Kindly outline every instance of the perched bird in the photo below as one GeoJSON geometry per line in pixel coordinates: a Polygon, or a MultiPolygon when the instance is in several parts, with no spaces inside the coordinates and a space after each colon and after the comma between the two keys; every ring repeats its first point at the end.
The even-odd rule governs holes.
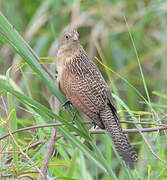
{"type": "Polygon", "coordinates": [[[111,92],[107,84],[103,78],[100,72],[96,66],[89,58],[79,41],[79,35],[77,31],[70,28],[62,34],[60,41],[59,48],[57,56],[57,61],[56,65],[58,73],[58,77],[60,84],[61,89],[72,104],[80,111],[84,113],[92,120],[94,124],[103,129],[107,130],[113,141],[116,149],[118,153],[129,167],[134,170],[137,160],[137,155],[124,133],[121,127],[119,118],[117,112],[116,106],[113,99],[111,92]]]}

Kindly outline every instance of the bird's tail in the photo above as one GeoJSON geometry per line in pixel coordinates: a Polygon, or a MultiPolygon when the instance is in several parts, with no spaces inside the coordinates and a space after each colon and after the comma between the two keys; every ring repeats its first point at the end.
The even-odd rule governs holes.
{"type": "Polygon", "coordinates": [[[135,163],[137,162],[137,155],[133,148],[129,142],[127,138],[123,132],[123,131],[119,122],[119,121],[118,117],[117,112],[112,111],[110,107],[108,106],[107,106],[104,111],[101,112],[100,116],[104,125],[106,130],[107,130],[109,134],[112,138],[113,141],[116,149],[119,154],[128,166],[132,169],[136,168],[135,167],[135,163]]]}

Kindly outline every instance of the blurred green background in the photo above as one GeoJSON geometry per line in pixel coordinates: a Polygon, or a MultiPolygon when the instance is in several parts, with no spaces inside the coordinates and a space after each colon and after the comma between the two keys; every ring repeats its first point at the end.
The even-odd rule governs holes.
{"type": "MultiPolygon", "coordinates": [[[[139,111],[135,113],[138,120],[165,124],[166,120],[167,78],[167,62],[166,58],[167,54],[167,1],[163,0],[143,0],[139,1],[135,0],[66,0],[0,0],[0,9],[10,22],[24,38],[37,54],[40,57],[56,57],[59,36],[65,27],[70,24],[78,29],[81,43],[88,53],[90,58],[97,64],[105,79],[115,94],[120,97],[132,112],[139,111]],[[153,91],[157,91],[164,94],[157,95],[153,91]],[[148,100],[149,104],[146,104],[142,96],[148,100]],[[140,63],[142,68],[143,76],[139,67],[140,63]],[[95,57],[101,61],[99,63],[95,57]],[[142,84],[145,80],[146,85],[142,84]],[[112,72],[112,70],[118,73],[118,74],[112,72]],[[129,84],[124,80],[125,78],[129,84]]],[[[6,79],[6,72],[10,70],[11,78],[17,88],[22,90],[27,95],[31,94],[32,98],[49,108],[52,107],[52,100],[53,96],[46,86],[27,64],[23,64],[24,61],[15,53],[9,45],[0,42],[0,79],[6,79]]],[[[55,146],[56,148],[54,156],[51,160],[48,175],[48,180],[56,176],[58,180],[62,176],[67,178],[92,180],[97,179],[111,179],[105,173],[93,165],[77,148],[73,148],[66,140],[60,139],[55,146]]],[[[167,179],[167,174],[165,165],[152,155],[144,141],[139,134],[132,134],[129,138],[139,155],[139,161],[136,169],[133,173],[133,178],[138,179],[167,179]]],[[[107,160],[110,166],[114,171],[118,179],[126,179],[126,174],[114,155],[111,151],[111,145],[108,136],[104,135],[93,135],[97,145],[107,160]]],[[[44,145],[48,141],[51,129],[46,127],[45,129],[26,131],[18,134],[17,138],[18,142],[22,148],[27,147],[29,143],[44,140],[44,145]]],[[[161,133],[156,132],[144,134],[156,154],[160,157],[165,160],[167,151],[166,134],[161,131],[161,133]]],[[[22,105],[16,100],[14,100],[16,110],[17,122],[17,128],[20,128],[45,123],[40,120],[34,119],[31,113],[22,105]]],[[[6,164],[1,161],[1,171],[17,177],[25,171],[31,168],[27,165],[23,166],[21,162],[25,160],[21,157],[17,166],[12,162],[6,164]]],[[[6,132],[4,122],[8,116],[8,101],[5,94],[1,94],[0,103],[0,124],[3,132],[6,132]]],[[[29,155],[36,163],[40,167],[45,149],[43,144],[29,151],[29,155]]],[[[41,63],[45,65],[54,76],[56,76],[55,61],[47,60],[41,60],[41,63]]],[[[130,116],[126,112],[119,102],[117,103],[120,114],[121,120],[131,120],[130,116]]],[[[1,151],[7,151],[12,150],[7,140],[0,143],[1,151]]],[[[0,154],[0,159],[7,159],[13,155],[9,154],[0,154]]],[[[72,119],[67,112],[61,111],[61,115],[67,119],[72,119]]],[[[135,126],[124,124],[123,128],[135,128],[135,126]]],[[[38,175],[31,175],[35,177],[38,175]]]]}

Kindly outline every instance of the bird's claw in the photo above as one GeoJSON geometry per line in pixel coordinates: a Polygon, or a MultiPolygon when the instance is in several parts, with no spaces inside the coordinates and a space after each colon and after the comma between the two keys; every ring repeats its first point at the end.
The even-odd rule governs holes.
{"type": "Polygon", "coordinates": [[[91,122],[90,122],[93,127],[94,125],[94,130],[96,127],[96,125],[94,121],[92,119],[91,122]]]}
{"type": "Polygon", "coordinates": [[[64,107],[68,105],[72,105],[71,101],[68,99],[62,104],[62,107],[64,107]]]}

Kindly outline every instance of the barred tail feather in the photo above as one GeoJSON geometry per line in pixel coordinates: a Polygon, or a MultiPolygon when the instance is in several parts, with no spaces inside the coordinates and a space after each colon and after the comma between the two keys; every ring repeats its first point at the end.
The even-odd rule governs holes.
{"type": "Polygon", "coordinates": [[[123,131],[119,122],[117,114],[113,114],[117,112],[112,112],[111,108],[108,106],[107,106],[104,111],[101,112],[100,116],[105,127],[105,128],[108,132],[112,138],[113,141],[116,149],[118,153],[129,167],[132,169],[136,168],[135,167],[135,163],[137,162],[137,155],[133,148],[129,142],[127,138],[123,132],[123,131]]]}

